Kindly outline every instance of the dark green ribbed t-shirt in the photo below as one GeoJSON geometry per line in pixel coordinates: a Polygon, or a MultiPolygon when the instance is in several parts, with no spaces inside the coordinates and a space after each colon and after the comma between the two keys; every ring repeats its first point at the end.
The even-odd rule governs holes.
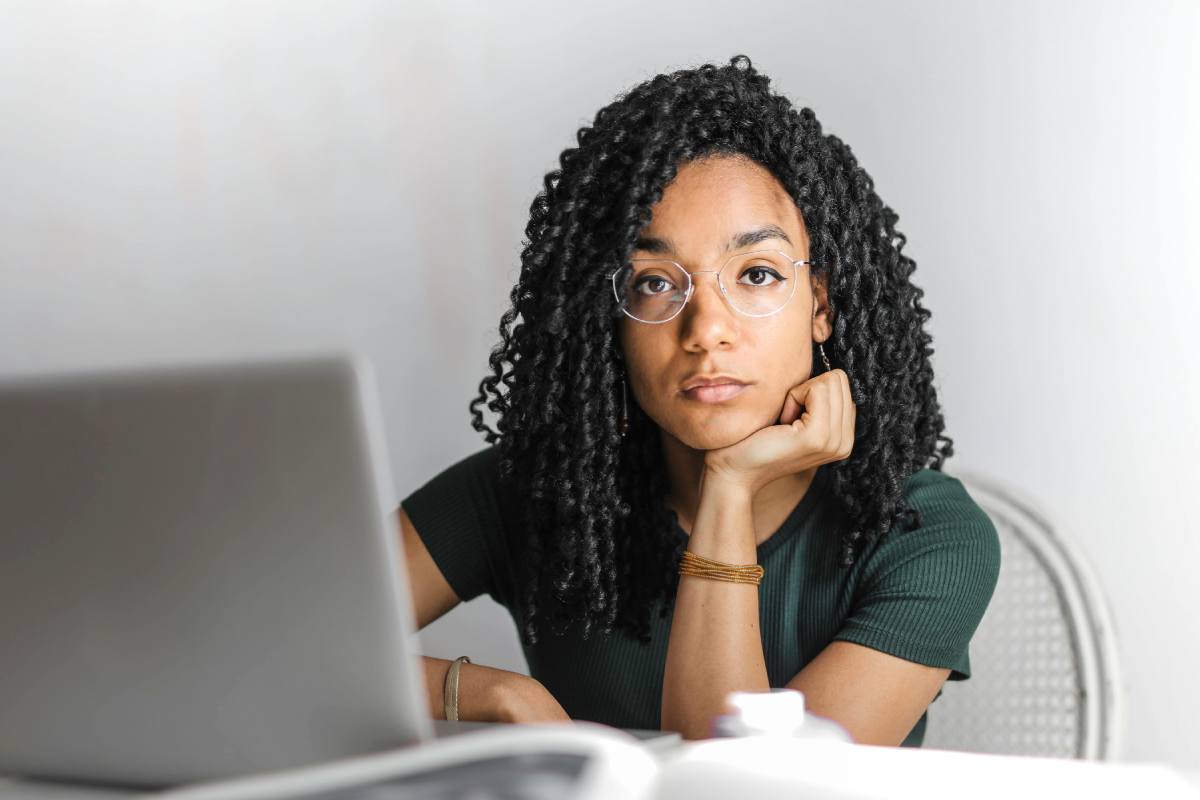
{"type": "MultiPolygon", "coordinates": [[[[922,526],[909,532],[897,526],[864,550],[850,569],[839,567],[840,541],[848,520],[829,491],[829,469],[822,466],[804,496],[777,531],[756,548],[765,573],[759,588],[760,628],[770,686],[782,687],[835,638],[858,643],[917,663],[951,669],[950,680],[966,680],[970,675],[968,645],[992,596],[998,578],[1001,553],[996,528],[955,477],[925,468],[903,482],[906,502],[922,513],[922,526]]],[[[519,500],[499,487],[498,449],[489,446],[446,468],[401,502],[433,559],[456,594],[465,602],[486,592],[519,620],[517,581],[521,538],[517,526],[519,500]]],[[[572,718],[631,728],[660,729],[661,690],[672,615],[660,618],[656,607],[651,617],[651,642],[641,643],[621,633],[590,636],[542,634],[536,644],[523,646],[531,675],[546,686],[572,718]]],[[[923,715],[902,744],[917,747],[923,742],[927,715],[923,715]]],[[[676,525],[676,534],[683,539],[688,535],[676,525]]]]}

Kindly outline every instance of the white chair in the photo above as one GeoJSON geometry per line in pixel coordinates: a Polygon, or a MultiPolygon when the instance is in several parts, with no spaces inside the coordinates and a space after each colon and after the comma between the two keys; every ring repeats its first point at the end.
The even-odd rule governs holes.
{"type": "Polygon", "coordinates": [[[978,475],[953,473],[996,525],[1002,549],[1002,565],[995,594],[970,645],[971,679],[961,682],[948,682],[929,710],[924,747],[933,749],[1104,760],[1119,758],[1124,721],[1124,688],[1121,682],[1113,622],[1104,596],[1087,562],[1029,502],[991,479],[978,475]]]}

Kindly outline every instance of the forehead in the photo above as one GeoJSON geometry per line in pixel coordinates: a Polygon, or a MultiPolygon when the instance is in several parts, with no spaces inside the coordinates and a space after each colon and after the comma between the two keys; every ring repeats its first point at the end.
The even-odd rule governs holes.
{"type": "Polygon", "coordinates": [[[777,179],[764,167],[746,158],[725,156],[715,156],[682,164],[673,180],[667,186],[660,201],[652,207],[651,220],[641,234],[668,240],[679,250],[698,255],[723,250],[732,237],[742,232],[773,224],[783,229],[797,247],[806,238],[801,213],[777,179]]]}

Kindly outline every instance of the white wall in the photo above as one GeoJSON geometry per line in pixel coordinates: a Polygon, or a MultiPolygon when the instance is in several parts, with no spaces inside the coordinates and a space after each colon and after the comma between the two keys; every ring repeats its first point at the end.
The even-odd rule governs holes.
{"type": "MultiPolygon", "coordinates": [[[[399,498],[441,468],[482,445],[466,415],[512,281],[529,201],[576,129],[619,92],[658,71],[748,53],[797,103],[814,108],[827,129],[849,142],[901,219],[933,319],[939,384],[958,453],[948,466],[992,472],[1039,501],[1088,555],[1112,599],[1130,688],[1126,757],[1200,767],[1200,698],[1193,689],[1200,648],[1194,571],[1200,555],[1194,506],[1200,366],[1188,347],[1200,341],[1194,306],[1200,284],[1193,232],[1200,209],[1196,141],[1200,141],[1200,5],[1190,2],[921,2],[602,3],[583,8],[567,3],[189,2],[4,2],[0,39],[0,373],[346,345],[370,354],[379,367],[399,498]],[[423,265],[459,265],[466,282],[423,265]]],[[[429,652],[523,668],[511,621],[485,600],[457,610],[423,634],[429,652]]]]}

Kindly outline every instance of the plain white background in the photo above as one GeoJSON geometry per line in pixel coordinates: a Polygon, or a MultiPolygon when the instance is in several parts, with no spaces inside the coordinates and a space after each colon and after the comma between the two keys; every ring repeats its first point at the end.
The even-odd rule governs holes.
{"type": "MultiPolygon", "coordinates": [[[[1200,767],[1200,705],[1193,678],[1200,656],[1195,575],[1200,553],[1195,507],[1199,385],[1195,220],[1200,213],[1199,5],[1191,2],[952,2],[566,3],[190,2],[3,2],[0,32],[0,374],[345,346],[369,354],[380,373],[398,500],[443,467],[482,446],[467,414],[512,283],[529,202],[575,131],[616,95],[657,72],[747,53],[797,105],[813,107],[826,128],[849,143],[900,220],[932,318],[939,388],[958,454],[946,466],[994,474],[1036,501],[1084,552],[1107,590],[1116,619],[1129,692],[1126,758],[1200,767]]],[[[485,599],[457,610],[422,634],[428,652],[524,669],[511,620],[485,599]]]]}

